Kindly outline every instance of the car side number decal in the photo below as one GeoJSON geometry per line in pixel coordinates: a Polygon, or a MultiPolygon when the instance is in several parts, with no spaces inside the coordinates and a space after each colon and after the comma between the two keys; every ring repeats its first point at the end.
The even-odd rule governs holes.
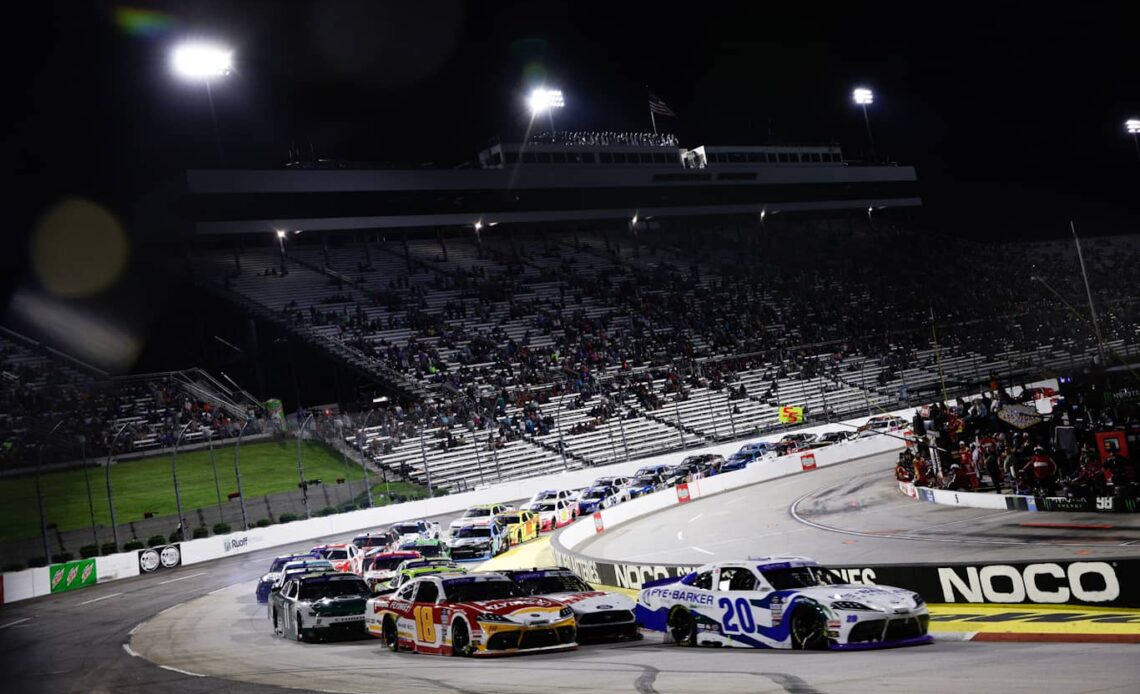
{"type": "Polygon", "coordinates": [[[434,643],[435,639],[435,628],[433,616],[433,610],[431,606],[414,607],[413,613],[417,630],[418,639],[423,642],[434,643]]]}
{"type": "Polygon", "coordinates": [[[718,602],[718,606],[725,611],[721,621],[725,632],[736,632],[753,633],[757,630],[749,601],[744,598],[738,598],[735,602],[729,598],[723,597],[718,602]],[[740,624],[735,624],[733,620],[734,616],[739,620],[740,624]]]}

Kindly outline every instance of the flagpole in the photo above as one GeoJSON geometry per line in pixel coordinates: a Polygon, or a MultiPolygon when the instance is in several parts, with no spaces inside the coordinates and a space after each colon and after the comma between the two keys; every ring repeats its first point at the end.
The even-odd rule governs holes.
{"type": "Polygon", "coordinates": [[[657,135],[657,128],[655,120],[655,116],[653,112],[652,107],[650,107],[651,123],[652,121],[653,131],[654,135],[657,135]]]}

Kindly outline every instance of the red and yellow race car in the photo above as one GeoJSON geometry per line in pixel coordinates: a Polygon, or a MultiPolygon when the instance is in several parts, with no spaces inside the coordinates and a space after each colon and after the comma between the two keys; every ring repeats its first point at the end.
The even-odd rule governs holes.
{"type": "Polygon", "coordinates": [[[572,609],[560,601],[547,598],[526,596],[513,580],[502,574],[489,572],[472,574],[440,574],[419,577],[401,586],[394,594],[376,597],[368,601],[365,616],[365,625],[368,633],[381,638],[391,650],[409,650],[421,653],[463,656],[490,656],[542,651],[569,650],[577,647],[575,618],[572,609]]]}

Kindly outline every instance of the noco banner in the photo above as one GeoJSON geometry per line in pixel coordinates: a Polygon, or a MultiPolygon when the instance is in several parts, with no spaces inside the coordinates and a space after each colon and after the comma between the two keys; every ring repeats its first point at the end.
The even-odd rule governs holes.
{"type": "MultiPolygon", "coordinates": [[[[1104,561],[1015,562],[1007,563],[841,566],[830,566],[845,582],[870,585],[883,584],[915,591],[932,603],[1001,604],[1069,604],[1129,608],[1140,608],[1140,560],[1121,559],[1104,561]]],[[[573,570],[589,582],[607,586],[638,590],[646,582],[685,575],[698,567],[691,565],[657,565],[615,562],[577,555],[552,542],[556,562],[573,570]]]]}
{"type": "Polygon", "coordinates": [[[51,593],[58,593],[86,587],[93,585],[97,582],[97,573],[95,559],[92,558],[52,565],[50,571],[50,587],[51,593]]]}

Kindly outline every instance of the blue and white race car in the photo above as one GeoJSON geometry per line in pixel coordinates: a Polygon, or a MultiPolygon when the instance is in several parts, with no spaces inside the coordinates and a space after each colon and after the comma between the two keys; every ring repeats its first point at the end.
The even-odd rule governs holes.
{"type": "Polygon", "coordinates": [[[267,573],[260,577],[255,591],[256,597],[258,603],[267,603],[273,585],[277,581],[286,565],[291,562],[312,559],[312,555],[308,553],[302,554],[294,554],[280,555],[274,559],[267,573]]]}
{"type": "Polygon", "coordinates": [[[629,499],[629,491],[607,486],[596,486],[587,488],[582,492],[577,501],[579,515],[592,513],[599,510],[609,508],[629,499]]]}
{"type": "Polygon", "coordinates": [[[635,610],[638,621],[646,629],[666,632],[677,644],[762,648],[847,650],[921,644],[933,640],[928,634],[929,612],[922,597],[911,591],[885,586],[843,584],[837,575],[805,557],[781,556],[734,561],[724,561],[702,566],[682,577],[644,583],[635,610]]]}

